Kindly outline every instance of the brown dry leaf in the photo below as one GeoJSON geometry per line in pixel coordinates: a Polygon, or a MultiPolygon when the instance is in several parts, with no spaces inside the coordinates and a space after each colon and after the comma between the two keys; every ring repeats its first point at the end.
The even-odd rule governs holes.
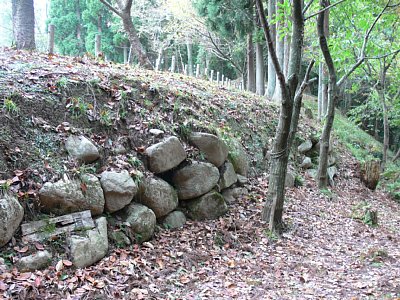
{"type": "Polygon", "coordinates": [[[40,278],[39,276],[35,278],[34,286],[37,287],[39,287],[41,284],[41,276],[40,278]]]}
{"type": "Polygon", "coordinates": [[[105,285],[104,281],[98,281],[96,280],[93,284],[96,288],[101,289],[105,287],[105,285]]]}
{"type": "Polygon", "coordinates": [[[190,282],[191,281],[190,278],[189,278],[186,276],[182,276],[180,277],[180,281],[182,284],[186,284],[190,282]]]}
{"type": "Polygon", "coordinates": [[[73,263],[71,261],[67,260],[62,260],[62,263],[65,264],[63,265],[68,267],[72,266],[73,263]]]}
{"type": "Polygon", "coordinates": [[[233,260],[229,260],[227,264],[229,268],[234,268],[235,266],[235,261],[233,260]]]}
{"type": "Polygon", "coordinates": [[[7,289],[7,288],[6,284],[2,281],[0,281],[0,291],[6,291],[7,289]]]}
{"type": "Polygon", "coordinates": [[[27,246],[22,247],[24,248],[14,247],[14,250],[20,253],[26,253],[29,249],[29,247],[27,246]]]}
{"type": "Polygon", "coordinates": [[[15,280],[21,281],[25,281],[29,279],[32,275],[32,273],[28,272],[26,273],[21,273],[19,276],[15,277],[15,280]]]}
{"type": "Polygon", "coordinates": [[[37,250],[44,250],[45,249],[43,245],[39,243],[35,242],[37,243],[34,244],[37,250]]]}

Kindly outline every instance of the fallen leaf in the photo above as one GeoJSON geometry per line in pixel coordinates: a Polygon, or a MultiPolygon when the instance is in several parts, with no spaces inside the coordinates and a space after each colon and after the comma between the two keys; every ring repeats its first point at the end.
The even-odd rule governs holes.
{"type": "Polygon", "coordinates": [[[35,246],[37,250],[44,250],[45,249],[43,245],[39,243],[35,243],[35,246]]]}
{"type": "Polygon", "coordinates": [[[61,269],[62,271],[64,267],[63,263],[63,260],[59,260],[56,265],[56,267],[55,267],[57,272],[61,271],[61,269]]]}
{"type": "Polygon", "coordinates": [[[73,263],[71,261],[67,260],[62,260],[62,263],[65,264],[63,265],[68,267],[72,266],[73,263]]]}

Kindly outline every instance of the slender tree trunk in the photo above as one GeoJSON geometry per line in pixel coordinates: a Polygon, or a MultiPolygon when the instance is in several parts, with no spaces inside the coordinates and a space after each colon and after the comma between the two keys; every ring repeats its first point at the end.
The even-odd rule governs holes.
{"type": "MultiPolygon", "coordinates": [[[[290,49],[291,38],[290,34],[286,34],[284,40],[284,73],[287,78],[289,65],[290,49]]],[[[287,25],[288,24],[284,25],[287,26],[287,25]]]]}
{"type": "MultiPolygon", "coordinates": [[[[275,68],[272,61],[271,54],[268,50],[268,66],[267,93],[267,97],[271,100],[274,93],[276,85],[276,73],[275,68]]],[[[268,21],[270,28],[271,39],[273,40],[274,48],[275,46],[276,27],[273,21],[275,16],[276,8],[276,4],[275,0],[269,0],[268,3],[268,21]]]]}
{"type": "Polygon", "coordinates": [[[158,56],[156,61],[155,70],[158,71],[161,69],[161,64],[164,52],[163,46],[161,45],[158,52],[158,56]]]}
{"type": "Polygon", "coordinates": [[[255,74],[254,57],[254,46],[252,38],[252,33],[247,34],[247,90],[252,92],[256,92],[255,74]]]}
{"type": "MultiPolygon", "coordinates": [[[[153,68],[150,61],[147,56],[140,41],[138,36],[131,18],[130,11],[129,9],[129,12],[123,12],[122,17],[123,25],[124,29],[128,36],[128,39],[131,45],[131,49],[137,57],[139,62],[139,65],[147,69],[153,69],[153,68]]],[[[131,55],[129,64],[133,62],[133,55],[131,55]]]]}
{"type": "Polygon", "coordinates": [[[389,137],[390,133],[389,129],[388,110],[388,108],[385,97],[385,92],[384,88],[385,80],[385,75],[382,74],[381,77],[380,84],[381,82],[380,88],[376,87],[377,92],[382,106],[383,114],[383,130],[384,134],[383,143],[383,155],[381,165],[382,170],[384,170],[387,162],[387,156],[389,145],[389,137]]]}
{"type": "Polygon", "coordinates": [[[265,75],[264,64],[263,49],[263,45],[260,43],[256,43],[256,93],[259,95],[264,95],[265,93],[265,75]]]}
{"type": "MultiPolygon", "coordinates": [[[[300,112],[300,110],[293,110],[293,106],[296,97],[301,103],[301,98],[296,92],[300,70],[303,46],[304,20],[302,12],[302,0],[293,0],[292,15],[293,31],[289,65],[288,78],[287,82],[282,70],[282,66],[279,62],[273,43],[269,26],[265,18],[261,0],[256,0],[257,10],[263,26],[265,37],[267,41],[268,49],[278,77],[279,87],[281,89],[282,97],[279,120],[274,142],[272,146],[270,175],[269,180],[269,185],[266,203],[263,210],[262,215],[263,220],[268,221],[270,230],[279,229],[284,224],[282,219],[284,200],[284,187],[291,142],[297,128],[295,121],[298,117],[292,115],[300,112]]],[[[304,91],[304,89],[299,90],[304,91]]]]}
{"type": "Polygon", "coordinates": [[[320,62],[319,67],[318,87],[318,120],[320,121],[322,120],[323,112],[322,108],[323,96],[323,89],[322,87],[324,78],[323,71],[323,62],[320,62]]]}
{"type": "Polygon", "coordinates": [[[193,76],[193,46],[191,42],[192,41],[187,41],[186,46],[187,44],[187,52],[188,62],[187,60],[188,68],[188,74],[189,76],[193,76]]]}
{"type": "Polygon", "coordinates": [[[17,49],[36,49],[35,40],[35,24],[34,5],[33,0],[12,0],[13,31],[14,35],[15,42],[17,49]]]}
{"type": "MultiPolygon", "coordinates": [[[[284,49],[285,51],[284,42],[284,37],[279,35],[279,29],[283,27],[284,24],[283,21],[278,19],[278,20],[276,24],[276,51],[279,63],[283,68],[283,72],[285,72],[284,69],[284,49]]],[[[275,88],[272,98],[274,102],[278,102],[282,101],[282,96],[281,89],[277,88],[275,88]]],[[[276,14],[282,14],[281,10],[282,10],[281,6],[284,2],[284,0],[276,0],[276,14]]],[[[278,81],[278,79],[275,80],[278,81]]]]}
{"type": "Polygon", "coordinates": [[[400,147],[397,152],[392,161],[394,162],[395,161],[400,157],[400,147]]]}

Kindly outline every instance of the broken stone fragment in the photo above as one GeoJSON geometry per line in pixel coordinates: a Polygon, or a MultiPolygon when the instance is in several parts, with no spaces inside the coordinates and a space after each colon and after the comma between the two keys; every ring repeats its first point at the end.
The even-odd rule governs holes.
{"type": "Polygon", "coordinates": [[[8,243],[11,239],[18,228],[23,218],[24,214],[24,210],[23,208],[15,197],[9,195],[5,195],[0,198],[0,247],[1,247],[8,243]]]}

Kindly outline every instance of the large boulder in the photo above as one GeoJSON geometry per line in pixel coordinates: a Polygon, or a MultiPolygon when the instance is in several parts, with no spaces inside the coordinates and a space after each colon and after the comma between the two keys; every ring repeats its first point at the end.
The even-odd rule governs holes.
{"type": "Polygon", "coordinates": [[[199,132],[193,132],[189,137],[189,141],[205,154],[207,160],[213,164],[217,167],[219,167],[223,164],[226,159],[228,155],[228,148],[224,141],[223,141],[216,136],[212,134],[199,132]]]}
{"type": "Polygon", "coordinates": [[[52,254],[46,250],[42,251],[38,251],[37,253],[23,257],[18,261],[17,266],[19,271],[22,272],[26,272],[44,269],[45,268],[49,265],[50,265],[52,257],[52,254]]]}
{"type": "Polygon", "coordinates": [[[82,268],[91,265],[100,260],[107,254],[108,250],[107,222],[105,217],[101,217],[95,220],[96,228],[82,232],[82,235],[72,235],[68,240],[70,247],[72,261],[74,265],[78,268],[82,268]]]}
{"type": "Polygon", "coordinates": [[[302,154],[307,152],[312,149],[313,145],[311,139],[310,141],[309,139],[305,141],[298,146],[298,149],[299,153],[303,153],[302,154]]]}
{"type": "Polygon", "coordinates": [[[229,151],[228,158],[234,167],[234,169],[236,173],[241,175],[247,177],[249,169],[249,159],[246,151],[242,145],[238,142],[236,141],[232,141],[229,145],[229,151]]]}
{"type": "Polygon", "coordinates": [[[153,235],[156,223],[156,217],[153,211],[144,205],[132,202],[123,212],[123,218],[124,222],[127,226],[126,232],[129,238],[133,241],[140,243],[147,241],[151,239],[153,235]]]}
{"type": "Polygon", "coordinates": [[[137,196],[137,201],[152,209],[156,216],[158,218],[166,215],[175,209],[178,205],[178,198],[177,193],[173,187],[165,181],[159,178],[145,178],[140,184],[139,188],[139,192],[137,196]]]}
{"type": "Polygon", "coordinates": [[[166,216],[162,223],[165,229],[174,229],[182,227],[186,222],[186,217],[183,212],[179,211],[174,211],[172,212],[166,216]]]}
{"type": "Polygon", "coordinates": [[[5,195],[0,198],[0,247],[1,247],[8,243],[18,228],[23,218],[24,214],[24,210],[22,206],[21,206],[16,198],[11,196],[5,195]]]}
{"type": "Polygon", "coordinates": [[[155,173],[161,173],[169,170],[179,165],[182,161],[186,159],[186,153],[182,145],[177,137],[172,136],[166,139],[162,142],[155,144],[147,148],[145,152],[148,157],[148,164],[149,170],[155,173]]]}
{"type": "Polygon", "coordinates": [[[83,136],[70,136],[66,141],[65,146],[69,154],[69,155],[82,162],[86,163],[90,163],[98,159],[100,156],[99,152],[97,148],[90,140],[83,136]]]}
{"type": "Polygon", "coordinates": [[[236,174],[233,166],[231,162],[226,162],[220,169],[220,175],[219,186],[220,190],[226,189],[227,188],[231,186],[235,183],[237,182],[238,178],[237,174],[236,174]]]}
{"type": "Polygon", "coordinates": [[[57,215],[62,215],[80,211],[89,210],[91,211],[92,216],[100,215],[104,210],[105,201],[100,182],[96,176],[89,174],[82,175],[81,180],[60,180],[54,183],[46,182],[39,192],[39,200],[44,212],[53,213],[57,215]]]}
{"type": "Polygon", "coordinates": [[[195,198],[204,194],[210,191],[213,187],[217,185],[220,175],[218,170],[213,164],[209,163],[198,162],[194,162],[191,164],[186,166],[181,169],[177,170],[172,177],[172,181],[174,185],[177,189],[179,199],[183,200],[195,198]]]}
{"type": "Polygon", "coordinates": [[[195,220],[215,219],[221,216],[227,212],[228,208],[223,196],[217,192],[212,191],[196,199],[189,201],[186,206],[188,210],[189,217],[195,220]]]}
{"type": "Polygon", "coordinates": [[[105,203],[105,210],[111,213],[117,211],[121,209],[130,203],[138,191],[138,187],[129,174],[129,171],[124,170],[120,172],[110,171],[106,171],[101,174],[100,182],[104,193],[105,203]]]}

